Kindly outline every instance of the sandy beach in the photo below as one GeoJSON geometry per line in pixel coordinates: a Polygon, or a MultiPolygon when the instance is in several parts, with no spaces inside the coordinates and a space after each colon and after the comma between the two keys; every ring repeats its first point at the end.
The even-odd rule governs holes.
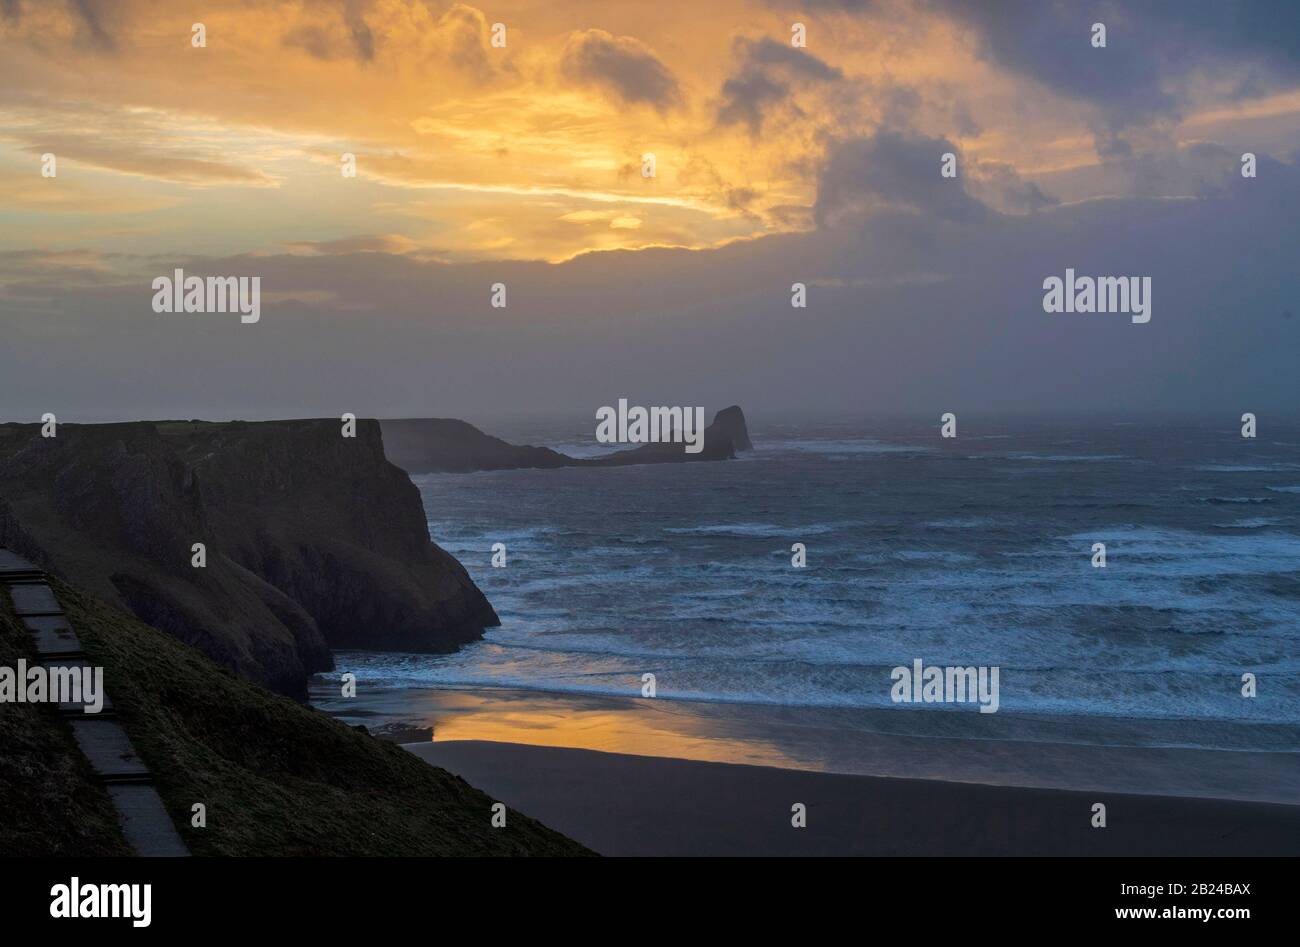
{"type": "Polygon", "coordinates": [[[1229,800],[1006,787],[927,780],[871,777],[485,741],[450,741],[406,745],[411,752],[466,779],[492,796],[608,856],[936,855],[1300,855],[1300,807],[1229,800]],[[1107,806],[1107,828],[1092,828],[1091,811],[1097,801],[1107,806]],[[807,806],[807,828],[791,827],[792,804],[807,806]]]}
{"type": "Polygon", "coordinates": [[[333,700],[322,687],[317,705],[374,730],[396,722],[427,728],[422,743],[401,741],[407,750],[460,776],[488,794],[605,855],[1300,855],[1300,758],[1291,728],[1206,722],[1198,729],[1205,746],[1182,745],[1182,721],[773,706],[533,692],[507,688],[371,689],[349,701],[333,700]],[[793,804],[807,806],[806,828],[791,827],[793,804]],[[1092,827],[1095,803],[1106,805],[1106,828],[1092,827]]]}
{"type": "MultiPolygon", "coordinates": [[[[433,741],[403,744],[409,751],[605,855],[1300,855],[1300,754],[1159,745],[1164,731],[1151,723],[1089,722],[1081,729],[999,715],[995,731],[981,715],[882,715],[480,689],[429,691],[421,696],[419,722],[432,728],[433,741]],[[806,805],[806,828],[791,827],[792,805],[806,805]],[[1106,828],[1093,828],[1093,805],[1106,805],[1106,828]],[[1094,743],[1077,742],[1085,731],[1094,743]]],[[[370,721],[385,720],[387,697],[371,694],[366,703],[370,721]]],[[[409,691],[399,701],[411,707],[409,691]]]]}

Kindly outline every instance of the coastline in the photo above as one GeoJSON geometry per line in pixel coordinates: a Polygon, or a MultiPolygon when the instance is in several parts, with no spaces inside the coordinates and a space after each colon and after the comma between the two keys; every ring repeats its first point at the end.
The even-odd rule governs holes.
{"type": "Polygon", "coordinates": [[[859,776],[486,741],[446,741],[404,745],[410,752],[463,778],[512,809],[519,809],[601,854],[615,856],[1209,856],[1241,855],[1292,856],[1300,854],[1300,806],[1208,799],[1019,788],[936,781],[859,776]],[[796,829],[790,824],[793,803],[806,805],[807,827],[796,829]],[[1107,806],[1107,827],[1092,827],[1092,806],[1099,801],[1107,806]]]}
{"type": "MultiPolygon", "coordinates": [[[[755,766],[799,773],[927,781],[1019,789],[1111,793],[1300,806],[1300,752],[1196,748],[1162,744],[1161,721],[1041,720],[939,711],[872,711],[782,707],[548,693],[503,689],[368,689],[363,685],[356,699],[329,698],[321,685],[313,688],[314,705],[349,722],[373,729],[391,723],[431,728],[434,747],[452,743],[510,744],[708,763],[755,766]]],[[[1232,729],[1219,734],[1230,745],[1232,729]]]]}

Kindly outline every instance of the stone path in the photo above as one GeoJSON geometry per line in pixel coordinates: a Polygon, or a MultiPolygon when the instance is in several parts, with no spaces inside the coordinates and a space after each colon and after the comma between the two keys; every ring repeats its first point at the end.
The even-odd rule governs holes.
{"type": "MultiPolygon", "coordinates": [[[[126,840],[139,856],[185,856],[189,854],[158,794],[151,773],[134,748],[106,695],[100,713],[86,714],[82,704],[59,703],[56,711],[68,721],[78,746],[115,805],[126,840]]],[[[9,550],[0,548],[0,582],[8,591],[18,618],[31,634],[40,664],[46,668],[89,666],[79,640],[41,570],[9,550]]]]}

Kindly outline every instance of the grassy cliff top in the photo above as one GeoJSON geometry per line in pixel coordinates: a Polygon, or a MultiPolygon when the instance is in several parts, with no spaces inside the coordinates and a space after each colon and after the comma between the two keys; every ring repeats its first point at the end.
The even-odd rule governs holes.
{"type": "MultiPolygon", "coordinates": [[[[393,744],[372,737],[319,712],[233,676],[196,650],[51,578],[55,590],[92,664],[105,666],[105,686],[138,752],[153,772],[160,793],[180,833],[195,855],[590,855],[581,845],[512,810],[503,829],[490,827],[492,799],[455,776],[431,766],[393,744]],[[193,803],[206,804],[207,828],[190,827],[193,803]]],[[[40,822],[32,838],[63,842],[68,830],[56,826],[76,815],[64,797],[46,798],[50,780],[41,780],[39,789],[24,789],[10,801],[6,787],[4,811],[40,822]]],[[[82,808],[102,816],[96,797],[87,790],[76,799],[82,808]]],[[[33,732],[28,742],[55,741],[55,733],[33,732]]],[[[67,756],[69,737],[45,755],[67,756]]],[[[0,851],[13,827],[0,820],[0,851]]],[[[55,732],[60,724],[47,709],[40,708],[55,732]]],[[[110,849],[112,832],[95,842],[110,849]]]]}

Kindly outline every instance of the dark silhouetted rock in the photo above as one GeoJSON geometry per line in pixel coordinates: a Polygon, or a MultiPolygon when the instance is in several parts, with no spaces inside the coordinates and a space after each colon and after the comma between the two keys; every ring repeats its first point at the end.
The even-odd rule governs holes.
{"type": "Polygon", "coordinates": [[[723,409],[716,414],[710,427],[719,436],[726,436],[730,437],[735,451],[740,452],[753,450],[753,446],[750,440],[743,411],[739,406],[734,405],[723,409]]]}
{"type": "Polygon", "coordinates": [[[142,422],[99,425],[60,425],[57,438],[40,438],[38,425],[0,425],[0,541],[52,572],[201,650],[237,674],[291,696],[305,699],[307,674],[332,668],[331,648],[449,652],[500,622],[461,564],[430,541],[420,494],[407,475],[385,458],[379,423],[358,420],[356,438],[344,438],[335,419],[248,423],[142,422]],[[206,545],[207,568],[193,568],[191,546],[199,541],[206,545]]]}
{"type": "Polygon", "coordinates": [[[552,468],[572,465],[573,459],[547,448],[515,445],[484,433],[466,422],[454,419],[406,419],[382,421],[385,454],[391,462],[411,473],[446,472],[528,468],[552,468]]]}
{"type": "Polygon", "coordinates": [[[466,422],[450,419],[407,419],[382,421],[386,452],[390,460],[412,474],[529,468],[596,467],[734,459],[737,451],[752,450],[743,412],[737,405],[718,412],[704,433],[702,450],[697,453],[687,453],[685,444],[671,442],[646,444],[593,458],[575,458],[544,447],[514,445],[484,433],[466,422]]]}

